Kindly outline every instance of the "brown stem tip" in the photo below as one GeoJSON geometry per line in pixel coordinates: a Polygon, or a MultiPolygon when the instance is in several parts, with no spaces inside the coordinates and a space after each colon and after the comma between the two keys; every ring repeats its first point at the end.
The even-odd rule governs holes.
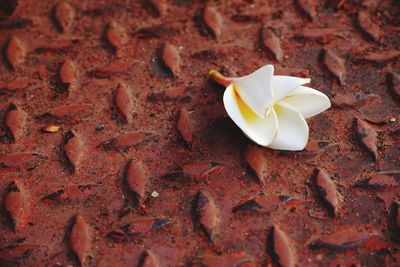
{"type": "Polygon", "coordinates": [[[228,77],[226,77],[216,70],[213,69],[208,72],[208,76],[212,79],[219,84],[224,86],[227,87],[231,84],[234,78],[228,77]]]}

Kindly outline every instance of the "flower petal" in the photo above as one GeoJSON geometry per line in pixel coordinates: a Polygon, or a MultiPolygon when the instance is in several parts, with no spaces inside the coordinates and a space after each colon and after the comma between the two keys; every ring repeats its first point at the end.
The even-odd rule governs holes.
{"type": "Polygon", "coordinates": [[[278,102],[280,100],[289,94],[294,90],[300,86],[306,84],[310,82],[310,78],[302,78],[290,76],[286,76],[274,75],[272,81],[273,92],[274,98],[274,103],[278,102]]]}
{"type": "Polygon", "coordinates": [[[227,112],[230,117],[247,136],[259,145],[266,146],[272,142],[275,137],[278,130],[278,124],[277,117],[273,109],[266,118],[259,117],[249,108],[235,91],[232,84],[226,88],[223,98],[224,105],[227,112]]]}
{"type": "Polygon", "coordinates": [[[232,80],[236,91],[243,100],[252,110],[255,113],[261,118],[265,118],[267,109],[273,102],[272,80],[273,74],[274,69],[272,65],[267,65],[259,69],[249,75],[239,78],[232,80]]]}
{"type": "Polygon", "coordinates": [[[301,86],[296,89],[289,95],[282,100],[287,103],[299,110],[304,117],[307,118],[314,116],[330,108],[331,104],[329,99],[326,95],[321,92],[311,88],[303,86],[301,86]]]}
{"type": "Polygon", "coordinates": [[[294,151],[301,150],[306,146],[308,140],[309,130],[308,126],[304,118],[300,112],[296,109],[288,104],[280,102],[274,106],[274,108],[278,118],[279,127],[277,135],[273,141],[267,147],[274,149],[294,151]]]}

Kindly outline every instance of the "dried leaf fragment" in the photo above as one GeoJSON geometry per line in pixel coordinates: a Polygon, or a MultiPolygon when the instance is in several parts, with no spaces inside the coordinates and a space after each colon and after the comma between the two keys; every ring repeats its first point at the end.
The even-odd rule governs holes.
{"type": "Polygon", "coordinates": [[[263,208],[262,205],[259,204],[256,199],[251,199],[247,201],[236,206],[232,209],[233,212],[246,211],[257,211],[262,209],[263,208]]]}
{"type": "Polygon", "coordinates": [[[333,214],[333,215],[337,216],[338,215],[341,203],[341,196],[337,189],[335,182],[331,179],[326,171],[321,169],[317,169],[316,171],[316,175],[315,180],[317,191],[319,195],[325,202],[329,207],[333,214]]]}
{"type": "Polygon", "coordinates": [[[88,258],[91,252],[91,241],[90,228],[85,219],[80,213],[75,216],[75,221],[72,230],[70,234],[70,240],[71,246],[74,252],[77,256],[81,265],[85,267],[88,263],[88,258]]]}
{"type": "Polygon", "coordinates": [[[296,264],[296,259],[291,241],[290,241],[285,232],[282,231],[278,226],[274,225],[272,229],[272,236],[274,252],[278,258],[278,261],[281,266],[286,267],[294,267],[296,264]]]}
{"type": "Polygon", "coordinates": [[[122,26],[114,21],[112,21],[108,26],[106,32],[106,37],[108,42],[116,49],[118,49],[124,46],[127,42],[127,38],[125,30],[122,26]]]}
{"type": "Polygon", "coordinates": [[[83,153],[83,143],[80,137],[76,135],[71,131],[66,134],[66,142],[64,145],[64,152],[66,157],[68,161],[71,165],[73,172],[77,172],[83,153]]]}
{"type": "Polygon", "coordinates": [[[196,199],[195,216],[203,231],[211,242],[214,240],[216,234],[219,218],[219,213],[213,199],[208,196],[209,195],[202,192],[200,190],[197,194],[196,199]]]}
{"type": "Polygon", "coordinates": [[[127,72],[133,64],[130,62],[113,62],[115,63],[111,63],[108,65],[100,67],[99,67],[90,73],[97,78],[108,78],[114,75],[122,74],[127,72]]]}
{"type": "Polygon", "coordinates": [[[28,152],[24,152],[22,153],[8,154],[0,156],[0,170],[15,170],[24,169],[29,170],[33,169],[39,165],[46,157],[43,155],[35,153],[28,152]]]}
{"type": "Polygon", "coordinates": [[[54,109],[41,115],[42,117],[46,117],[48,116],[53,117],[57,119],[69,118],[78,117],[79,114],[82,117],[92,112],[93,108],[93,106],[89,104],[73,104],[71,105],[61,106],[54,109]]]}
{"type": "Polygon", "coordinates": [[[178,48],[170,43],[166,43],[163,48],[162,53],[162,60],[166,67],[170,70],[174,77],[178,75],[180,71],[181,59],[178,48]]]}
{"type": "Polygon", "coordinates": [[[214,7],[208,6],[204,9],[203,16],[203,18],[205,23],[213,35],[217,38],[221,34],[223,21],[221,16],[219,12],[214,7]]]}
{"type": "Polygon", "coordinates": [[[358,21],[359,25],[366,34],[374,40],[374,41],[379,42],[380,38],[381,38],[381,34],[379,26],[373,21],[371,17],[367,11],[360,11],[358,14],[358,21]]]}
{"type": "Polygon", "coordinates": [[[67,86],[67,88],[76,81],[76,67],[75,63],[71,60],[70,59],[66,59],[61,65],[60,67],[59,74],[59,78],[61,82],[62,83],[67,86]]]}
{"type": "Polygon", "coordinates": [[[265,183],[266,179],[269,174],[269,165],[267,159],[264,154],[262,149],[258,147],[250,145],[245,149],[244,153],[244,157],[246,161],[253,171],[254,171],[258,178],[261,183],[265,183]]]}
{"type": "Polygon", "coordinates": [[[26,115],[24,111],[23,111],[15,105],[11,104],[5,116],[5,121],[4,121],[8,131],[9,139],[13,141],[14,142],[21,136],[24,128],[26,119],[26,115]]]}
{"type": "Polygon", "coordinates": [[[264,196],[260,196],[250,199],[239,204],[232,209],[232,212],[236,213],[237,212],[269,212],[277,209],[283,204],[289,203],[291,201],[295,199],[291,196],[286,196],[280,195],[282,196],[274,196],[268,197],[264,196]]]}
{"type": "Polygon", "coordinates": [[[186,164],[179,168],[170,172],[169,172],[162,177],[166,179],[175,178],[207,178],[211,175],[220,173],[225,167],[223,164],[215,162],[211,162],[207,161],[205,162],[195,162],[186,164]]]}
{"type": "Polygon", "coordinates": [[[80,42],[78,39],[57,39],[49,43],[45,43],[35,49],[35,52],[41,53],[48,52],[54,53],[57,52],[63,52],[67,51],[72,50],[72,48],[80,42]]]}
{"type": "Polygon", "coordinates": [[[345,65],[345,61],[334,53],[332,51],[324,49],[323,52],[323,61],[328,70],[339,80],[340,84],[343,84],[346,72],[345,65]]]}
{"type": "Polygon", "coordinates": [[[75,16],[75,11],[71,5],[64,1],[61,1],[55,6],[54,11],[54,18],[56,22],[57,29],[61,32],[68,32],[70,29],[74,20],[75,16]]]}
{"type": "Polygon", "coordinates": [[[306,27],[308,28],[303,28],[301,34],[298,36],[301,38],[318,41],[324,43],[329,42],[327,41],[331,40],[337,36],[341,36],[339,30],[336,28],[310,28],[306,27]]]}
{"type": "Polygon", "coordinates": [[[377,144],[378,142],[378,134],[368,123],[363,120],[357,118],[356,120],[356,124],[357,136],[359,140],[367,151],[372,155],[375,161],[378,161],[379,155],[377,144]]]}
{"type": "Polygon", "coordinates": [[[387,50],[385,51],[375,52],[371,52],[367,54],[360,58],[362,60],[360,61],[365,61],[375,63],[379,66],[387,64],[389,62],[393,61],[399,57],[400,57],[400,51],[396,50],[387,50]]]}
{"type": "Polygon", "coordinates": [[[358,246],[371,237],[371,233],[364,231],[360,231],[355,228],[346,229],[337,231],[327,235],[325,235],[311,243],[310,246],[312,249],[325,248],[336,250],[352,249],[358,246]]]}
{"type": "Polygon", "coordinates": [[[379,99],[379,96],[375,94],[361,94],[347,93],[345,94],[339,94],[335,95],[332,99],[332,103],[334,106],[343,107],[356,107],[361,106],[365,104],[369,104],[374,102],[375,100],[379,99]]]}
{"type": "Polygon", "coordinates": [[[50,194],[42,198],[43,201],[53,201],[57,203],[66,202],[80,202],[84,200],[94,193],[94,185],[69,185],[50,194]]]}
{"type": "Polygon", "coordinates": [[[195,177],[204,178],[208,177],[212,174],[218,173],[222,171],[224,169],[224,165],[220,163],[212,162],[194,162],[196,163],[192,163],[186,164],[181,167],[183,174],[195,177]]]}
{"type": "Polygon", "coordinates": [[[115,97],[114,99],[115,105],[122,118],[122,120],[125,124],[131,120],[131,111],[133,103],[130,90],[128,86],[124,84],[120,83],[117,88],[115,93],[115,97]]]}
{"type": "Polygon", "coordinates": [[[126,177],[127,183],[129,187],[135,195],[139,203],[142,203],[145,197],[145,194],[146,186],[148,182],[149,178],[149,176],[147,172],[142,164],[134,160],[131,160],[128,164],[127,170],[126,173],[126,177]]]}
{"type": "Polygon", "coordinates": [[[127,151],[130,147],[139,145],[143,142],[153,138],[156,136],[154,134],[141,131],[135,131],[137,132],[133,132],[121,135],[115,138],[110,139],[103,142],[98,146],[102,147],[104,150],[108,151],[112,150],[119,151],[127,151]]]}
{"type": "Polygon", "coordinates": [[[39,81],[35,79],[23,78],[22,79],[18,79],[7,82],[0,82],[0,92],[3,91],[14,92],[14,91],[27,89],[38,85],[39,83],[39,81]]]}
{"type": "Polygon", "coordinates": [[[4,204],[5,208],[13,222],[15,230],[19,231],[20,230],[24,229],[28,222],[30,217],[30,204],[28,199],[27,192],[23,189],[17,183],[13,183],[10,188],[10,190],[7,194],[5,198],[5,202],[4,204]]]}
{"type": "Polygon", "coordinates": [[[23,63],[26,55],[26,50],[25,46],[21,40],[17,37],[13,35],[9,38],[9,39],[6,46],[5,52],[7,59],[8,62],[14,71],[20,64],[22,64],[23,63]]]}
{"type": "Polygon", "coordinates": [[[264,48],[270,51],[274,56],[277,61],[280,62],[283,60],[283,51],[280,43],[280,39],[277,36],[274,30],[270,27],[263,27],[262,32],[262,41],[264,48]]]}
{"type": "Polygon", "coordinates": [[[195,132],[196,128],[195,122],[191,117],[189,113],[184,109],[182,109],[179,113],[179,117],[177,123],[177,128],[183,138],[189,146],[193,143],[193,136],[195,132]]]}
{"type": "Polygon", "coordinates": [[[355,186],[361,188],[377,190],[381,190],[391,188],[399,187],[400,183],[395,179],[395,177],[384,174],[377,173],[372,175],[366,179],[356,184],[355,186]]]}
{"type": "Polygon", "coordinates": [[[111,239],[116,242],[122,242],[129,241],[135,238],[140,235],[144,235],[153,231],[159,230],[172,224],[172,221],[167,219],[144,218],[140,218],[111,232],[107,234],[107,237],[111,239]]]}

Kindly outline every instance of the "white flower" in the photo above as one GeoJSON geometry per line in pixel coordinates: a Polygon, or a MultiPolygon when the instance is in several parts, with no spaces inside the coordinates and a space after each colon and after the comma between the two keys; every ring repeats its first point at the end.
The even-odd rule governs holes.
{"type": "Polygon", "coordinates": [[[214,70],[210,71],[209,74],[215,81],[227,87],[224,93],[223,100],[225,108],[229,116],[246,135],[255,142],[260,145],[274,149],[295,151],[304,149],[307,143],[309,134],[309,129],[305,119],[318,114],[328,109],[331,105],[329,98],[324,94],[316,90],[302,85],[309,83],[311,79],[286,76],[273,75],[274,69],[272,65],[266,65],[247,76],[238,78],[228,78],[214,70]]]}

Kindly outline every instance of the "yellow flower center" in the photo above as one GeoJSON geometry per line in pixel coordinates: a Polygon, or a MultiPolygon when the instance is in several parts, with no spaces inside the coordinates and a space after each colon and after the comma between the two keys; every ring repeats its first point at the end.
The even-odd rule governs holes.
{"type": "Polygon", "coordinates": [[[242,99],[236,91],[235,86],[236,85],[232,85],[234,86],[235,96],[236,96],[235,98],[240,111],[245,121],[250,122],[254,121],[258,119],[259,119],[258,115],[252,111],[249,107],[242,99]]]}

